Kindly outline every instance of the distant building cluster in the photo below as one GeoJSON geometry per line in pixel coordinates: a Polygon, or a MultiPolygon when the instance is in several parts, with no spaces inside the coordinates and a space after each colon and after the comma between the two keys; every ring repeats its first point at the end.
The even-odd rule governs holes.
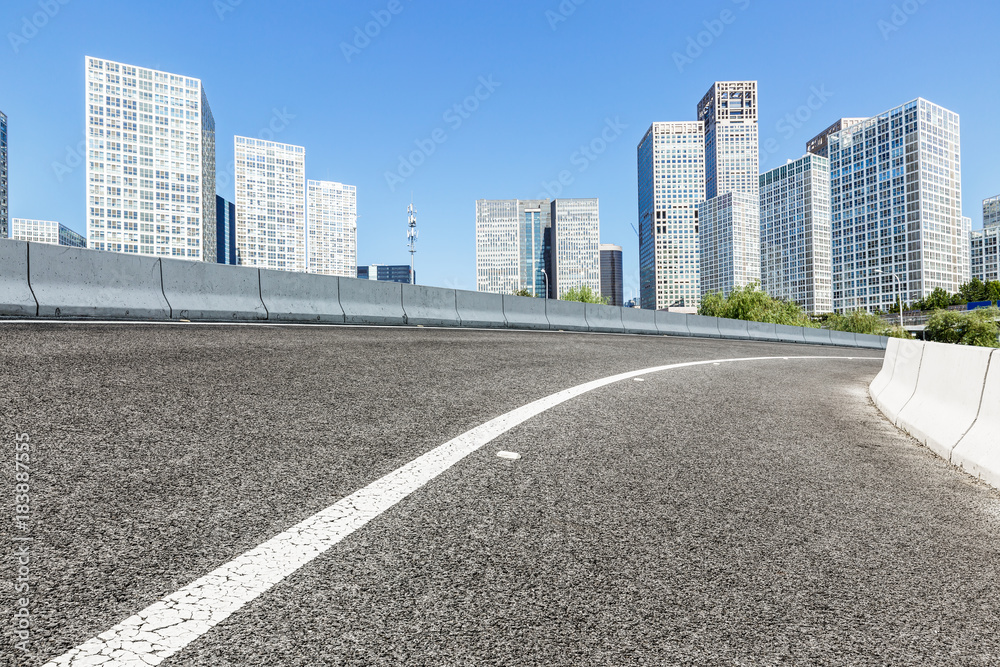
{"type": "Polygon", "coordinates": [[[10,238],[23,241],[75,247],[86,247],[86,238],[62,224],[54,221],[33,220],[18,218],[13,218],[10,222],[10,238]]]}

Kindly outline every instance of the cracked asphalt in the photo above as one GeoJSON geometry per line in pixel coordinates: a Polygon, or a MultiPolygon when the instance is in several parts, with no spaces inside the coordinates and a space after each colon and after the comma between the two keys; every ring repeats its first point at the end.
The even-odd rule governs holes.
{"type": "MultiPolygon", "coordinates": [[[[496,438],[247,605],[162,665],[990,665],[1000,663],[1000,494],[957,471],[887,423],[866,396],[881,354],[840,348],[658,337],[388,328],[0,323],[0,465],[7,515],[13,515],[15,433],[31,435],[31,635],[27,657],[13,649],[15,558],[5,556],[0,570],[4,644],[0,664],[41,665],[457,435],[529,402],[575,385],[626,371],[685,361],[764,356],[836,355],[874,360],[770,360],[674,369],[609,385],[563,403],[496,438]],[[495,456],[501,449],[520,453],[516,461],[495,456]]],[[[6,519],[0,527],[6,553],[20,533],[6,519]]]]}

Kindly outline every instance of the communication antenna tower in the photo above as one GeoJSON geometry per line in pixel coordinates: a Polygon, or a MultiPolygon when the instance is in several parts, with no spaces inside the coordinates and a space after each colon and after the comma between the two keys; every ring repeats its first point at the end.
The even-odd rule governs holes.
{"type": "Polygon", "coordinates": [[[415,211],[411,197],[411,202],[407,209],[408,217],[408,225],[407,236],[409,248],[409,252],[411,256],[410,271],[410,278],[411,284],[415,284],[414,263],[414,257],[416,250],[416,245],[418,234],[416,227],[416,222],[415,211]]]}

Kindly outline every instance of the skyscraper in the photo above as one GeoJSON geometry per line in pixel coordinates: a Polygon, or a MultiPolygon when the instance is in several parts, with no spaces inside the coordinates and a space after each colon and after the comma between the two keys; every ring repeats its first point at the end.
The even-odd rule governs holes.
{"type": "Polygon", "coordinates": [[[865,118],[841,118],[833,123],[819,134],[811,139],[807,143],[807,152],[824,157],[829,157],[828,141],[830,135],[857,124],[867,119],[865,118]]]}
{"type": "Polygon", "coordinates": [[[609,305],[618,306],[623,306],[623,279],[622,250],[621,246],[609,244],[599,244],[600,256],[601,296],[606,299],[609,305]]]}
{"type": "Polygon", "coordinates": [[[216,215],[217,229],[216,233],[217,249],[217,263],[231,265],[239,264],[236,249],[236,215],[235,204],[217,195],[216,200],[216,215]]]}
{"type": "Polygon", "coordinates": [[[88,248],[214,262],[216,258],[215,183],[215,122],[201,80],[101,59],[86,57],[85,61],[88,146],[87,177],[87,228],[88,248]]]}
{"type": "Polygon", "coordinates": [[[984,282],[996,280],[1000,280],[1000,195],[983,200],[983,218],[984,226],[982,230],[977,230],[970,233],[971,251],[971,277],[977,277],[984,282]]]}
{"type": "Polygon", "coordinates": [[[762,288],[773,296],[797,303],[810,313],[832,313],[832,285],[829,159],[808,153],[803,157],[760,175],[760,208],[761,280],[762,288]]]}
{"type": "MultiPolygon", "coordinates": [[[[547,276],[551,276],[551,200],[476,200],[477,291],[510,294],[523,289],[536,296],[544,296],[547,276]]],[[[553,296],[550,285],[549,296],[553,296]]]]}
{"type": "Polygon", "coordinates": [[[236,190],[236,220],[237,250],[241,264],[254,267],[305,272],[308,267],[306,229],[306,210],[305,151],[303,147],[244,137],[235,136],[236,190]]]}
{"type": "Polygon", "coordinates": [[[310,273],[348,277],[356,277],[357,265],[357,216],[356,187],[335,182],[308,180],[307,185],[308,269],[310,273]]]}
{"type": "Polygon", "coordinates": [[[727,294],[733,289],[760,279],[758,114],[757,83],[753,81],[715,82],[697,106],[698,119],[704,123],[705,149],[705,203],[699,207],[700,295],[718,291],[727,294]]]}
{"type": "Polygon", "coordinates": [[[699,230],[698,205],[705,200],[705,139],[703,122],[654,122],[637,147],[639,235],[640,247],[640,298],[643,309],[663,309],[673,306],[696,307],[700,301],[699,280],[699,230]]]}
{"type": "Polygon", "coordinates": [[[2,112],[0,112],[0,238],[7,238],[9,235],[8,222],[8,210],[9,206],[8,201],[8,137],[7,116],[2,112]]]}
{"type": "Polygon", "coordinates": [[[1000,195],[983,200],[983,221],[984,227],[1000,226],[1000,195]]]}
{"type": "Polygon", "coordinates": [[[87,244],[85,237],[62,224],[55,221],[49,221],[14,218],[10,222],[10,238],[23,241],[85,248],[87,244]]]}
{"type": "Polygon", "coordinates": [[[550,219],[552,224],[552,252],[554,256],[548,265],[554,265],[554,271],[549,271],[550,294],[559,299],[570,290],[589,287],[595,295],[601,293],[599,203],[598,199],[561,198],[551,201],[550,219]]]}
{"type": "Polygon", "coordinates": [[[904,301],[911,302],[927,296],[938,286],[953,294],[969,277],[965,259],[969,251],[969,237],[961,213],[961,160],[958,114],[919,98],[829,136],[834,310],[841,311],[857,309],[887,311],[895,301],[894,273],[902,281],[904,301]]]}

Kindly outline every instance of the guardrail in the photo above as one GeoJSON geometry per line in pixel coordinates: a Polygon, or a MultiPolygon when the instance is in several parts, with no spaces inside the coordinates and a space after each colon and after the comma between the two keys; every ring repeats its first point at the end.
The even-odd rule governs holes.
{"type": "Polygon", "coordinates": [[[682,336],[789,342],[885,349],[887,338],[665,312],[381,282],[124,254],[1,239],[0,244],[0,316],[81,319],[177,320],[204,321],[262,321],[372,325],[402,325],[596,332],[682,336]]]}
{"type": "Polygon", "coordinates": [[[882,369],[868,389],[877,407],[898,427],[906,431],[941,457],[1000,489],[1000,350],[996,349],[894,339],[889,340],[882,369]]]}

